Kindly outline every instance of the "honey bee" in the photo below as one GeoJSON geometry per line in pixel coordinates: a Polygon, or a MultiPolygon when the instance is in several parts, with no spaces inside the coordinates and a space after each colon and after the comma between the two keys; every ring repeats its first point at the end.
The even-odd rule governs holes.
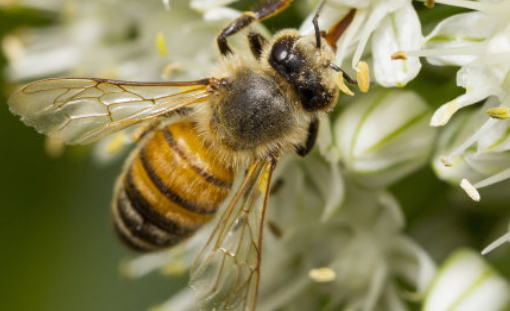
{"type": "Polygon", "coordinates": [[[259,281],[264,217],[274,171],[281,153],[293,151],[304,157],[313,147],[317,137],[320,117],[332,110],[337,101],[339,90],[334,78],[340,75],[351,83],[356,83],[334,64],[335,43],[353,16],[354,10],[327,32],[320,32],[317,19],[322,3],[313,21],[315,32],[311,35],[302,35],[294,29],[281,30],[270,41],[252,30],[247,37],[252,56],[233,52],[226,39],[252,23],[269,17],[288,7],[292,0],[274,0],[260,5],[251,12],[246,12],[225,27],[216,38],[222,59],[212,77],[194,81],[176,82],[135,82],[93,78],[46,79],[26,85],[12,95],[8,103],[12,112],[21,116],[22,121],[42,133],[70,144],[87,144],[136,124],[144,130],[115,187],[112,211],[115,230],[122,241],[132,249],[144,252],[158,251],[175,245],[190,236],[211,219],[230,193],[234,192],[210,238],[192,265],[191,284],[198,289],[202,308],[206,310],[255,310],[259,281]],[[247,168],[244,180],[233,190],[234,180],[247,168]]]}

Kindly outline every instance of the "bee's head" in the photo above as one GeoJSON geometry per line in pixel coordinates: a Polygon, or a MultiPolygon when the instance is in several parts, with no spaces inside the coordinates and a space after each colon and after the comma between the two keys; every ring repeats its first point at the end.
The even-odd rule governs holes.
{"type": "Polygon", "coordinates": [[[338,89],[333,78],[333,71],[330,66],[334,56],[332,49],[323,38],[312,35],[300,35],[296,30],[285,30],[276,35],[268,52],[268,60],[273,69],[290,84],[297,94],[304,109],[308,111],[328,111],[336,102],[338,94],[338,89]]]}

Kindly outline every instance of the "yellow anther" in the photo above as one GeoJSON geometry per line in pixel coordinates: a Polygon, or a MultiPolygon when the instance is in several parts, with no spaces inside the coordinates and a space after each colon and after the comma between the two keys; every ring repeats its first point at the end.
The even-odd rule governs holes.
{"type": "Polygon", "coordinates": [[[65,146],[64,141],[59,139],[47,137],[45,140],[45,150],[48,155],[53,158],[57,158],[61,156],[64,152],[65,150],[65,146]]]}
{"type": "Polygon", "coordinates": [[[183,260],[179,259],[179,260],[172,261],[172,262],[164,266],[160,270],[163,275],[168,275],[177,276],[182,275],[188,271],[188,267],[186,264],[183,260]]]}
{"type": "Polygon", "coordinates": [[[12,35],[8,35],[3,38],[2,43],[2,49],[5,55],[9,61],[14,62],[24,57],[25,53],[25,49],[21,39],[19,37],[12,35]]]}
{"type": "Polygon", "coordinates": [[[163,32],[158,32],[158,34],[156,36],[156,46],[161,56],[166,56],[167,54],[166,44],[163,32]]]}
{"type": "Polygon", "coordinates": [[[509,108],[505,107],[499,107],[495,108],[491,108],[486,111],[487,115],[488,115],[492,118],[499,119],[506,119],[510,118],[509,112],[509,108]]]}
{"type": "Polygon", "coordinates": [[[478,202],[480,201],[480,195],[476,188],[466,179],[462,179],[460,185],[460,186],[468,195],[473,201],[478,202]]]}
{"type": "Polygon", "coordinates": [[[179,63],[175,62],[167,65],[163,68],[163,75],[162,73],[163,78],[167,79],[168,78],[175,72],[181,70],[181,66],[179,63]]]}
{"type": "Polygon", "coordinates": [[[391,59],[394,60],[407,60],[407,53],[403,51],[400,51],[396,52],[391,55],[391,59]]]}
{"type": "Polygon", "coordinates": [[[367,63],[363,61],[360,61],[357,66],[357,78],[358,86],[361,92],[366,92],[369,90],[370,82],[369,68],[367,63]]]}
{"type": "Polygon", "coordinates": [[[112,139],[108,142],[107,147],[106,149],[108,153],[112,154],[118,152],[123,146],[126,140],[126,136],[124,132],[120,132],[111,138],[112,139]]]}
{"type": "Polygon", "coordinates": [[[345,81],[343,77],[343,73],[341,72],[337,72],[336,74],[335,72],[334,78],[335,82],[340,90],[341,91],[346,94],[350,96],[352,96],[355,94],[345,85],[345,81]]]}
{"type": "Polygon", "coordinates": [[[449,158],[445,157],[440,157],[440,160],[442,164],[446,167],[452,167],[453,165],[453,164],[449,158]]]}
{"type": "Polygon", "coordinates": [[[424,4],[425,6],[426,7],[431,9],[434,8],[435,2],[434,0],[426,0],[424,4]]]}
{"type": "Polygon", "coordinates": [[[308,274],[310,278],[316,282],[320,282],[321,283],[333,281],[336,277],[336,272],[332,269],[327,267],[323,267],[321,268],[313,269],[309,270],[308,274]]]}

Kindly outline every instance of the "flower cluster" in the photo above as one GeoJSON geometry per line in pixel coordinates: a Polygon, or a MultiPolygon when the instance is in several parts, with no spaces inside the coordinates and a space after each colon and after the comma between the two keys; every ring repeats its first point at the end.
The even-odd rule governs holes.
{"type": "MultiPolygon", "coordinates": [[[[430,163],[438,178],[463,187],[476,201],[481,198],[476,189],[510,178],[510,114],[510,1],[435,0],[436,8],[444,4],[470,10],[449,17],[436,24],[421,25],[419,14],[424,10],[410,0],[327,0],[319,17],[320,29],[326,30],[354,12],[352,21],[337,43],[336,65],[358,72],[361,59],[369,63],[377,84],[369,93],[349,98],[343,97],[330,117],[321,119],[316,151],[304,159],[291,155],[285,157],[276,172],[274,180],[282,180],[282,186],[270,197],[268,209],[258,310],[353,310],[376,311],[412,310],[411,304],[420,303],[426,311],[461,310],[468,305],[480,310],[506,310],[509,306],[510,288],[505,277],[490,267],[484,258],[469,250],[457,251],[437,269],[433,252],[420,244],[407,226],[409,217],[392,188],[430,163]],[[417,87],[408,85],[422,70],[421,56],[434,66],[458,66],[457,85],[465,89],[465,93],[438,108],[435,113],[417,87]],[[485,100],[478,110],[468,110],[451,119],[459,109],[485,100]],[[434,29],[426,36],[422,36],[422,26],[434,29]],[[434,129],[448,124],[442,131],[434,129]],[[452,289],[449,285],[462,284],[452,289]]],[[[216,61],[215,37],[221,27],[242,13],[228,6],[236,0],[151,1],[125,0],[74,2],[54,0],[44,6],[61,14],[62,22],[40,29],[30,29],[7,36],[2,43],[9,62],[6,75],[14,82],[50,76],[73,75],[137,80],[184,79],[205,77],[216,61]]],[[[177,274],[187,271],[214,226],[214,222],[186,242],[165,252],[137,257],[124,266],[124,274],[138,278],[156,269],[177,274]]],[[[156,310],[196,310],[192,289],[185,288],[160,306],[156,310]]],[[[302,21],[299,31],[304,34],[314,33],[312,21],[319,3],[298,2],[300,7],[295,17],[302,21]]],[[[96,153],[101,159],[129,140],[115,136],[98,144],[96,153]]],[[[510,239],[510,232],[485,249],[485,254],[510,239]]],[[[247,48],[238,35],[231,40],[241,50],[247,48]]],[[[21,4],[34,6],[36,1],[22,0],[21,4]]],[[[264,26],[256,25],[263,34],[270,35],[264,26]]]]}

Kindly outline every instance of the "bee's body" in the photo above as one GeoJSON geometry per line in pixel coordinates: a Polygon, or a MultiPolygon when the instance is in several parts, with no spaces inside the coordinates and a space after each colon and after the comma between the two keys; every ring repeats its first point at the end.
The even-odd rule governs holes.
{"type": "MultiPolygon", "coordinates": [[[[199,105],[186,116],[187,121],[169,125],[165,124],[145,137],[127,165],[116,193],[113,206],[116,229],[123,241],[133,248],[144,252],[172,246],[190,235],[211,218],[228,194],[237,168],[258,158],[263,159],[301,145],[306,141],[310,121],[317,115],[318,111],[307,111],[296,87],[275,70],[269,62],[272,45],[268,45],[263,58],[246,57],[238,54],[229,56],[220,66],[216,75],[217,85],[209,87],[212,94],[207,105],[199,105]]],[[[278,42],[296,41],[302,38],[296,31],[285,31],[275,37],[278,42]]],[[[317,75],[323,71],[322,64],[311,64],[308,60],[308,66],[299,65],[297,76],[307,70],[317,75]]],[[[310,49],[312,54],[316,51],[314,37],[302,40],[299,51],[310,49]]],[[[331,91],[335,87],[332,80],[322,79],[321,84],[331,85],[331,91]]],[[[336,96],[331,96],[325,104],[330,105],[336,101],[336,96]]]]}
{"type": "Polygon", "coordinates": [[[125,171],[118,181],[113,207],[115,227],[122,240],[137,250],[148,251],[172,246],[190,235],[211,218],[227,195],[232,185],[234,173],[230,167],[222,165],[214,152],[202,144],[198,138],[191,122],[180,122],[161,127],[145,137],[128,162],[125,171]]]}
{"type": "MultiPolygon", "coordinates": [[[[143,135],[128,160],[116,186],[112,207],[115,230],[126,245],[137,251],[156,251],[173,246],[191,235],[212,218],[230,192],[234,192],[222,218],[196,261],[192,271],[193,283],[212,287],[204,291],[205,310],[239,309],[251,311],[255,308],[260,270],[263,222],[268,199],[271,179],[280,154],[291,150],[304,157],[313,147],[318,134],[319,118],[333,108],[338,98],[338,89],[334,79],[339,75],[346,77],[342,70],[332,63],[336,41],[346,27],[342,21],[338,23],[323,37],[318,26],[317,14],[313,20],[315,35],[302,35],[296,30],[283,30],[269,40],[254,31],[247,36],[251,55],[234,54],[225,39],[253,23],[275,14],[287,7],[292,0],[273,0],[265,2],[251,12],[245,12],[221,31],[217,38],[218,46],[223,58],[212,77],[193,81],[157,82],[138,82],[90,78],[47,79],[29,84],[16,91],[9,100],[10,109],[28,125],[53,138],[72,144],[92,142],[135,124],[144,122],[138,129],[143,135]],[[235,190],[232,185],[238,172],[246,172],[243,180],[235,190]],[[175,112],[181,116],[169,118],[175,112]]],[[[354,9],[345,18],[352,20],[354,9]]]]}

